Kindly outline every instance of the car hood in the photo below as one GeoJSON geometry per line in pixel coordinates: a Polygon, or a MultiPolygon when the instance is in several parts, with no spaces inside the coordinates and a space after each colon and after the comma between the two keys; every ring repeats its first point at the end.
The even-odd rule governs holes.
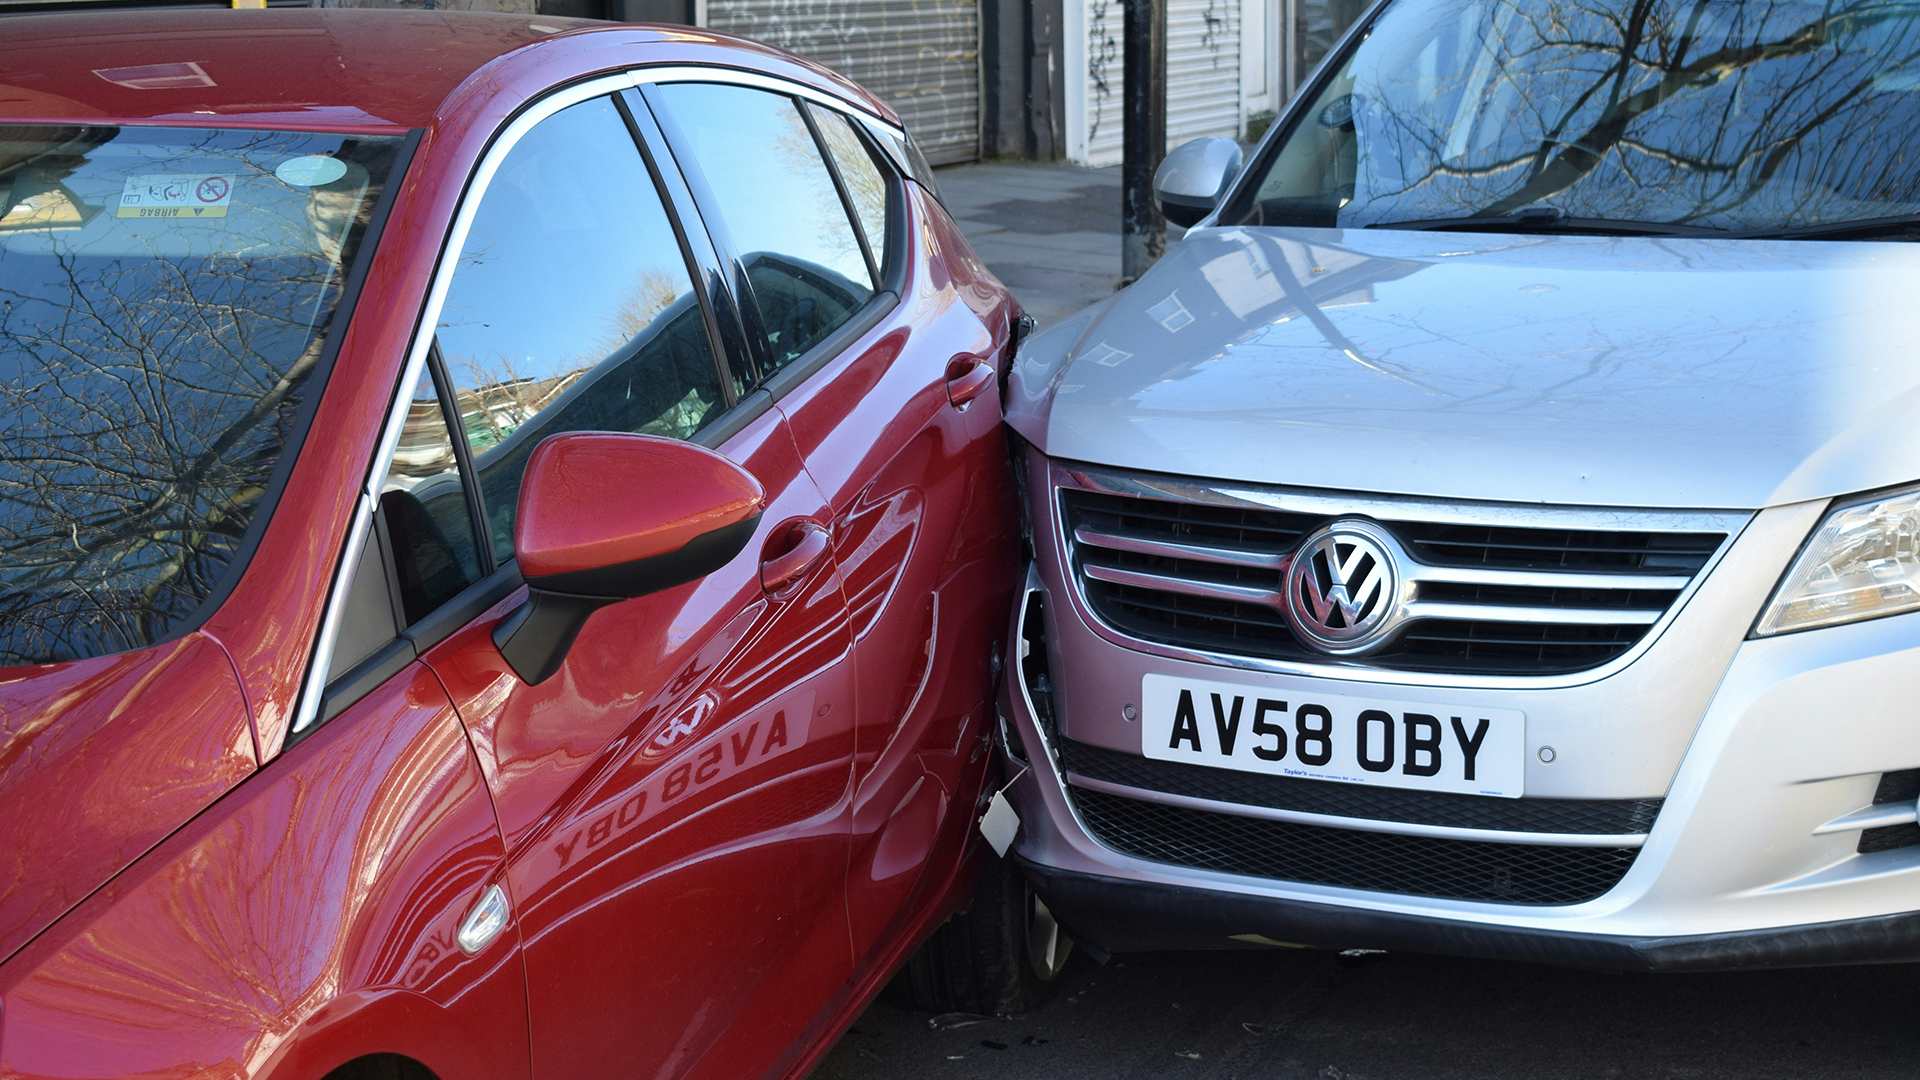
{"type": "Polygon", "coordinates": [[[96,659],[33,667],[0,668],[0,962],[143,853],[193,817],[252,771],[257,761],[250,720],[234,669],[222,648],[202,633],[140,650],[96,659]]]}
{"type": "Polygon", "coordinates": [[[1397,231],[1220,228],[1195,231],[1121,295],[1032,338],[1016,365],[1007,407],[1013,427],[1052,457],[1237,481],[1437,497],[1616,506],[1755,509],[1916,480],[1920,465],[1920,309],[1911,292],[1920,275],[1920,247],[1905,244],[1535,236],[1397,231]]]}

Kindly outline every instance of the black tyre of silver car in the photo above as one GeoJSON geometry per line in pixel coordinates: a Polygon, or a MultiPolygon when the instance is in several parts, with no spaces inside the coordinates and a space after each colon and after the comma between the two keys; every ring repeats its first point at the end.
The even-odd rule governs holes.
{"type": "Polygon", "coordinates": [[[902,979],[916,1007],[937,1013],[962,1012],[990,1015],[1019,1015],[1040,1002],[1064,969],[1074,944],[1012,862],[987,855],[969,905],[936,932],[909,963],[902,979]]]}

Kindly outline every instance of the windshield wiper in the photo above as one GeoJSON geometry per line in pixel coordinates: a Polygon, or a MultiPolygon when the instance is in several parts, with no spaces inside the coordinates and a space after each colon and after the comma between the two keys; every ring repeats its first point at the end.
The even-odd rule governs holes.
{"type": "Polygon", "coordinates": [[[1873,239],[1896,238],[1920,234],[1920,215],[1899,215],[1885,217],[1821,223],[1780,229],[1755,230],[1738,234],[1741,238],[1798,240],[1803,239],[1873,239]]]}
{"type": "Polygon", "coordinates": [[[1557,207],[1540,206],[1525,208],[1509,214],[1474,215],[1369,223],[1364,228],[1430,231],[1470,231],[1676,237],[1722,237],[1733,235],[1724,230],[1674,223],[1661,223],[1607,218],[1570,216],[1557,207]]]}

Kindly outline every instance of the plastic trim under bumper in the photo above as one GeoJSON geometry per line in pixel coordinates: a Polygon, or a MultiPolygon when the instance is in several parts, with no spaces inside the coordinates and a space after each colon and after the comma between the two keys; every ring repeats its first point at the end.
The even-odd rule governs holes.
{"type": "Polygon", "coordinates": [[[1667,937],[1605,935],[1478,925],[1437,918],[1372,911],[1279,898],[1259,897],[1050,869],[1018,857],[1018,864],[1060,920],[1078,939],[1115,952],[1222,947],[1252,937],[1319,948],[1365,948],[1563,965],[1625,972],[1696,972],[1872,964],[1920,961],[1920,912],[1768,929],[1667,937]]]}

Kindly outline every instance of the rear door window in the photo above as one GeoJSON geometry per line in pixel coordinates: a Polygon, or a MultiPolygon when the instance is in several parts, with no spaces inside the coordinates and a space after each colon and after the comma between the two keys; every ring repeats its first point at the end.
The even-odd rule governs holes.
{"type": "Polygon", "coordinates": [[[343,312],[347,275],[398,157],[399,140],[258,130],[0,126],[0,553],[0,665],[62,661],[137,648],[184,633],[206,617],[238,576],[305,428],[343,312]]]}
{"type": "Polygon", "coordinates": [[[783,95],[728,84],[678,83],[648,87],[648,99],[658,110],[678,162],[700,197],[704,219],[722,245],[744,270],[765,348],[765,377],[778,373],[849,323],[875,294],[877,286],[861,236],[822,149],[798,103],[783,95]]]}

